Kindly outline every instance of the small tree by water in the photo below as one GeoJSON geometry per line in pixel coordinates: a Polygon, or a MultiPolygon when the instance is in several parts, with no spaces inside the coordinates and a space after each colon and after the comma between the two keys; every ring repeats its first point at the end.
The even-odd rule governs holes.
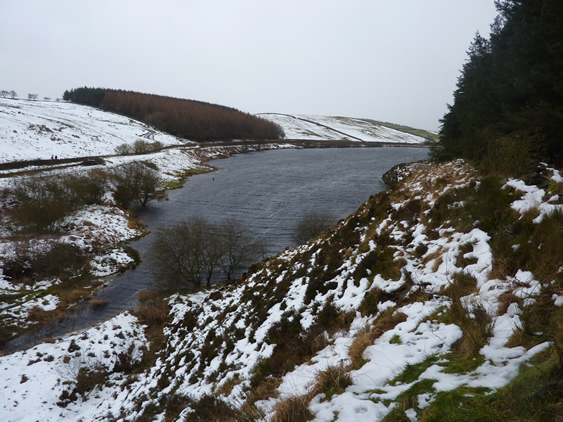
{"type": "Polygon", "coordinates": [[[112,178],[114,185],[115,199],[124,206],[128,207],[133,200],[138,200],[143,207],[151,200],[157,197],[157,192],[161,187],[161,179],[158,171],[151,167],[151,163],[137,162],[136,161],[117,167],[112,174],[112,178]]]}
{"type": "Polygon", "coordinates": [[[261,257],[262,250],[261,241],[253,236],[249,228],[237,220],[228,220],[218,224],[214,224],[202,217],[194,217],[172,227],[159,231],[151,251],[151,258],[158,287],[167,290],[178,290],[199,287],[204,283],[209,286],[213,277],[218,271],[222,271],[227,279],[231,279],[234,273],[246,267],[261,257]]]}

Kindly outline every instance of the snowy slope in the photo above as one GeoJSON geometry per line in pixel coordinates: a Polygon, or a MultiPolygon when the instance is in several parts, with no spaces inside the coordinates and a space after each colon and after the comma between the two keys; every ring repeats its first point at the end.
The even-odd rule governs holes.
{"type": "Polygon", "coordinates": [[[63,158],[93,156],[114,154],[116,147],[124,143],[131,144],[138,140],[150,142],[158,141],[165,145],[172,145],[182,143],[176,137],[149,129],[143,123],[115,114],[106,112],[90,107],[69,103],[46,101],[34,101],[0,98],[0,163],[22,160],[48,159],[53,155],[63,158]]]}
{"type": "Polygon", "coordinates": [[[358,142],[371,142],[419,144],[424,143],[427,139],[415,135],[390,128],[376,123],[354,118],[325,116],[299,115],[291,115],[272,113],[265,113],[258,116],[272,121],[278,124],[283,128],[286,135],[286,139],[293,140],[346,140],[358,142]]]}
{"type": "MultiPolygon", "coordinates": [[[[479,185],[479,175],[461,160],[439,166],[421,166],[393,192],[372,199],[332,231],[318,239],[265,262],[243,281],[208,291],[170,297],[170,319],[164,330],[166,343],[152,367],[134,375],[111,372],[115,357],[108,345],[116,343],[117,353],[131,347],[132,360],[138,359],[139,342],[144,340],[137,321],[124,315],[78,336],[39,345],[29,350],[0,358],[0,367],[6,368],[0,384],[5,406],[0,408],[1,421],[109,420],[132,421],[140,419],[185,421],[199,401],[213,396],[233,413],[262,385],[261,395],[255,398],[254,420],[272,420],[282,403],[299,396],[317,421],[382,421],[396,408],[415,421],[444,393],[464,389],[469,394],[492,394],[515,378],[525,363],[551,348],[550,342],[539,339],[527,347],[509,344],[510,337],[524,325],[523,306],[531,306],[542,294],[552,308],[563,307],[563,293],[552,293],[555,286],[542,286],[533,273],[519,270],[514,276],[500,278],[492,272],[494,259],[489,235],[478,227],[459,232],[446,221],[431,231],[421,216],[430,212],[445,193],[479,185]],[[460,371],[451,366],[453,345],[464,336],[464,328],[444,316],[454,304],[444,289],[453,284],[452,275],[460,271],[472,277],[476,284],[474,292],[459,299],[469,314],[482,307],[492,326],[486,342],[479,347],[474,366],[460,371]],[[57,404],[59,395],[76,385],[76,368],[91,366],[99,360],[109,371],[106,383],[95,388],[92,393],[63,405],[57,404]],[[311,357],[282,372],[270,359],[282,365],[293,357],[278,353],[285,343],[305,344],[310,333],[316,333],[311,357]],[[343,368],[350,376],[350,382],[329,397],[316,389],[320,374],[332,368],[343,368]],[[397,274],[377,272],[369,257],[384,257],[385,248],[393,252],[393,261],[403,261],[402,268],[397,274]],[[415,365],[422,365],[418,375],[411,379],[403,372],[415,365]],[[509,292],[513,297],[509,307],[502,307],[500,298],[509,292]],[[412,201],[419,201],[422,212],[412,218],[412,201]],[[82,358],[70,348],[73,341],[81,347],[82,358]],[[274,375],[260,379],[260,371],[272,371],[274,375]],[[445,180],[435,189],[428,189],[437,180],[445,180]],[[410,392],[414,399],[406,401],[401,397],[410,392]],[[353,356],[359,344],[363,344],[359,356],[353,356]],[[351,237],[357,240],[345,244],[342,239],[351,237]],[[381,331],[382,321],[392,321],[381,331]],[[120,341],[134,333],[129,343],[120,341]],[[365,298],[379,298],[367,305],[365,298]],[[330,250],[342,252],[329,256],[330,250]],[[350,317],[348,326],[342,322],[350,317]]],[[[531,208],[537,209],[537,224],[563,206],[555,202],[558,196],[511,179],[502,188],[516,191],[511,207],[519,217],[531,208]]],[[[551,183],[563,184],[559,171],[552,170],[551,183]]],[[[200,420],[220,420],[199,414],[200,420]]],[[[210,408],[200,405],[199,412],[210,408]]]]}

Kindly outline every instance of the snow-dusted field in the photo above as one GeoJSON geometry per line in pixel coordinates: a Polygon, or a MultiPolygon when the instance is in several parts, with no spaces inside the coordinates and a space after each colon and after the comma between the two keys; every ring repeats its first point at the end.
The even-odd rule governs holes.
{"type": "Polygon", "coordinates": [[[294,140],[347,140],[357,142],[372,142],[404,144],[421,144],[427,141],[425,138],[397,130],[372,122],[364,120],[344,117],[318,116],[312,115],[290,115],[271,113],[265,113],[258,116],[272,121],[280,125],[284,130],[287,139],[294,140]]]}
{"type": "Polygon", "coordinates": [[[52,155],[62,158],[108,155],[114,154],[116,147],[122,144],[132,144],[139,139],[149,142],[159,141],[164,145],[175,145],[183,143],[175,137],[164,133],[152,130],[140,122],[115,114],[101,111],[95,108],[70,103],[49,101],[35,101],[0,98],[0,163],[23,160],[42,159],[50,159],[52,155]]]}

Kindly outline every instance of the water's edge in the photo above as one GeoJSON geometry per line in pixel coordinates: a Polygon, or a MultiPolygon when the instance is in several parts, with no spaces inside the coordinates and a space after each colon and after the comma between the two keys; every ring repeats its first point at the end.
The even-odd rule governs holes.
{"type": "Polygon", "coordinates": [[[387,188],[382,180],[383,174],[396,164],[407,161],[417,161],[427,157],[427,149],[398,147],[394,148],[377,148],[313,149],[265,151],[234,155],[228,159],[213,161],[217,171],[197,175],[188,179],[182,188],[169,191],[167,201],[151,202],[145,209],[137,209],[138,217],[151,233],[127,244],[140,252],[143,262],[136,269],[104,278],[107,286],[99,289],[95,298],[107,302],[107,306],[96,309],[85,307],[77,312],[74,316],[54,326],[44,327],[31,334],[21,336],[9,342],[0,350],[8,352],[30,347],[47,338],[60,337],[72,332],[85,329],[102,322],[126,310],[137,308],[137,293],[151,286],[154,277],[146,263],[155,234],[161,228],[168,227],[190,216],[204,216],[213,221],[219,221],[224,218],[235,218],[243,221],[256,233],[264,238],[270,255],[274,255],[292,246],[292,230],[301,215],[320,209],[331,212],[339,218],[344,218],[354,211],[372,195],[387,188]]]}

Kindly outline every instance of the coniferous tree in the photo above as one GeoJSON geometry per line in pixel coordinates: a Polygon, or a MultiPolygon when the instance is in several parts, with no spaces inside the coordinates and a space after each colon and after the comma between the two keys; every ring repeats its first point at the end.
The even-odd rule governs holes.
{"type": "Polygon", "coordinates": [[[235,139],[257,140],[274,139],[281,139],[285,136],[280,126],[268,120],[228,107],[196,101],[140,93],[128,91],[84,87],[65,91],[62,99],[73,102],[98,107],[104,110],[124,115],[141,121],[158,129],[179,137],[201,142],[216,141],[227,141],[235,139]]]}
{"type": "Polygon", "coordinates": [[[490,41],[477,34],[468,52],[468,60],[464,65],[454,93],[454,101],[441,121],[440,141],[434,151],[435,158],[446,158],[460,157],[481,161],[486,157],[492,145],[499,145],[499,139],[510,139],[510,144],[519,145],[524,154],[528,149],[534,157],[561,164],[563,160],[563,50],[563,2],[556,0],[504,0],[494,2],[499,13],[492,26],[490,41]]]}

